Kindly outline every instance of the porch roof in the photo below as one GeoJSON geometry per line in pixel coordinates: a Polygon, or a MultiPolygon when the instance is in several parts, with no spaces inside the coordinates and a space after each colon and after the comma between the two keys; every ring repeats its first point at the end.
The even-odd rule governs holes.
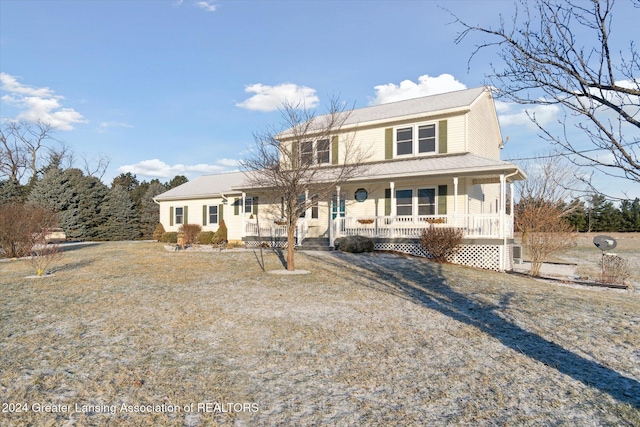
{"type": "Polygon", "coordinates": [[[354,182],[373,180],[386,180],[429,176],[430,177],[438,176],[492,178],[504,174],[516,173],[510,179],[515,180],[526,180],[526,175],[517,165],[505,161],[485,158],[471,153],[462,153],[460,154],[450,154],[382,162],[365,166],[362,172],[355,178],[349,181],[354,182]]]}

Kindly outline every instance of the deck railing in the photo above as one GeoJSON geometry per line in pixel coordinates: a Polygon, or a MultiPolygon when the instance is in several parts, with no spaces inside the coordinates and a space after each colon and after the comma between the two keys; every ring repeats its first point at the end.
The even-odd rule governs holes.
{"type": "MultiPolygon", "coordinates": [[[[513,238],[513,219],[511,215],[504,215],[504,225],[502,225],[502,214],[480,214],[478,215],[448,215],[408,216],[349,217],[334,218],[331,225],[331,232],[332,240],[338,237],[352,235],[358,235],[383,238],[419,238],[423,230],[430,227],[455,227],[463,230],[465,238],[513,238]]],[[[260,234],[258,234],[257,220],[253,219],[245,220],[245,236],[280,237],[287,237],[287,227],[268,220],[260,220],[260,234]]],[[[302,218],[298,220],[296,231],[296,244],[300,244],[306,237],[308,232],[308,223],[302,218]]]]}

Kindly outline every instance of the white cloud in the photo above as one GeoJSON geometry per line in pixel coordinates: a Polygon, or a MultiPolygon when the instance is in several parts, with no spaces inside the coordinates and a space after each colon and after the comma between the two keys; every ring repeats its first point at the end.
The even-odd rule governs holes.
{"type": "Polygon", "coordinates": [[[98,132],[101,133],[105,133],[111,128],[118,128],[116,127],[125,128],[134,128],[134,126],[124,122],[101,122],[98,128],[98,132]]]}
{"type": "Polygon", "coordinates": [[[203,0],[195,2],[195,5],[200,8],[208,12],[212,12],[216,11],[217,7],[212,0],[203,0]]]}
{"type": "Polygon", "coordinates": [[[172,178],[177,175],[185,175],[189,176],[194,174],[198,175],[224,172],[233,169],[237,169],[238,165],[238,161],[230,159],[223,159],[219,160],[213,165],[205,164],[187,165],[181,164],[169,165],[158,159],[152,159],[143,161],[130,165],[124,165],[118,168],[118,172],[123,173],[129,172],[133,174],[156,178],[172,178]]]}
{"type": "Polygon", "coordinates": [[[535,118],[538,123],[542,126],[547,125],[556,120],[560,112],[560,108],[556,105],[536,105],[532,107],[523,107],[517,108],[520,104],[503,102],[496,102],[496,109],[499,114],[498,116],[501,126],[526,126],[531,129],[539,129],[531,120],[530,116],[535,118]],[[519,109],[515,113],[510,113],[513,109],[519,109]]]}
{"type": "Polygon", "coordinates": [[[53,90],[46,88],[35,88],[21,84],[17,78],[6,73],[0,73],[0,89],[9,93],[1,98],[2,102],[13,105],[22,111],[18,115],[15,119],[35,122],[39,121],[50,124],[53,127],[60,130],[72,130],[75,123],[87,123],[83,116],[71,108],[63,108],[60,102],[64,97],[59,95],[55,95],[53,90]]]}
{"type": "Polygon", "coordinates": [[[250,110],[267,112],[274,111],[282,107],[285,102],[295,106],[299,104],[307,108],[313,108],[318,105],[319,99],[316,94],[316,90],[305,86],[300,86],[290,83],[285,83],[274,86],[264,85],[258,83],[246,87],[244,92],[256,94],[246,100],[236,104],[236,106],[250,110]]]}
{"type": "Polygon", "coordinates": [[[434,78],[428,75],[423,75],[418,78],[418,83],[408,80],[404,80],[398,85],[391,83],[375,86],[376,96],[370,101],[370,105],[375,105],[415,98],[466,89],[466,85],[458,81],[451,74],[442,74],[434,78]]]}

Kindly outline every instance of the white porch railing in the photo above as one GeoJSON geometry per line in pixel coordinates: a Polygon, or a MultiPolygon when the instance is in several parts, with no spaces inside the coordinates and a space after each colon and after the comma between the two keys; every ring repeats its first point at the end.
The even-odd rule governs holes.
{"type": "Polygon", "coordinates": [[[505,215],[505,224],[503,229],[500,225],[502,216],[498,214],[484,214],[482,215],[457,215],[411,216],[389,216],[362,218],[351,217],[337,218],[333,221],[333,236],[337,237],[351,235],[359,235],[371,237],[392,238],[418,238],[423,230],[431,226],[440,227],[453,227],[462,229],[466,238],[513,238],[513,221],[510,215],[505,215]]]}
{"type": "MultiPolygon", "coordinates": [[[[258,224],[256,219],[247,219],[245,222],[245,236],[250,236],[254,237],[259,236],[266,238],[287,238],[287,226],[284,224],[277,224],[272,220],[260,219],[260,229],[258,233],[258,224]]],[[[307,222],[304,218],[300,218],[297,222],[295,237],[295,244],[298,245],[307,237],[309,228],[307,222]]]]}

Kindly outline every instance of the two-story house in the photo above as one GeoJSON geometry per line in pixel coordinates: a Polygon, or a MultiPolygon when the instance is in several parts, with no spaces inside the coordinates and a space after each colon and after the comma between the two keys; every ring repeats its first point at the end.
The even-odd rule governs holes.
{"type": "MultiPolygon", "coordinates": [[[[333,196],[313,203],[298,221],[296,244],[301,245],[310,240],[331,248],[336,238],[347,235],[361,235],[373,237],[376,250],[393,250],[418,255],[425,255],[416,240],[425,227],[457,227],[463,229],[465,238],[458,254],[452,262],[501,271],[511,269],[513,241],[513,198],[506,195],[513,194],[513,181],[527,178],[516,165],[499,160],[503,141],[491,93],[488,88],[481,87],[352,110],[348,119],[334,136],[310,142],[299,149],[300,156],[312,156],[317,167],[335,165],[345,160],[341,141],[348,139],[368,152],[367,163],[358,176],[336,186],[333,196]]],[[[266,192],[250,185],[242,171],[200,177],[155,197],[160,206],[160,220],[167,231],[176,231],[181,223],[202,223],[203,229],[215,231],[223,217],[227,226],[229,240],[255,246],[264,240],[273,245],[282,245],[286,231],[273,213],[279,201],[269,200],[266,192]]]]}

